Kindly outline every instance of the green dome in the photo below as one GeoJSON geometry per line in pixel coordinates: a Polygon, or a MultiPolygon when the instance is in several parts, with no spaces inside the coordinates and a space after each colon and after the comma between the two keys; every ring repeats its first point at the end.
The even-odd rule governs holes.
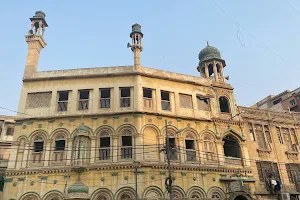
{"type": "Polygon", "coordinates": [[[68,193],[88,193],[88,187],[84,185],[84,184],[79,181],[75,182],[69,189],[68,187],[68,193]]]}
{"type": "Polygon", "coordinates": [[[203,48],[200,52],[198,57],[201,63],[202,62],[206,60],[212,59],[214,58],[221,59],[221,55],[219,50],[215,47],[211,46],[208,44],[207,45],[204,49],[203,48]]]}
{"type": "Polygon", "coordinates": [[[38,18],[45,18],[46,16],[46,14],[42,11],[36,11],[35,14],[35,16],[33,17],[38,18]]]}
{"type": "Polygon", "coordinates": [[[141,32],[141,25],[136,23],[137,24],[132,25],[132,32],[141,32]]]}

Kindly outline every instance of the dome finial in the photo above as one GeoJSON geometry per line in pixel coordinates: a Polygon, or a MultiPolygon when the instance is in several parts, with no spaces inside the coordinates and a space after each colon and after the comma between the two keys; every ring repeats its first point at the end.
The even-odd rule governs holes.
{"type": "Polygon", "coordinates": [[[206,40],[207,46],[209,46],[209,42],[210,41],[206,40]]]}

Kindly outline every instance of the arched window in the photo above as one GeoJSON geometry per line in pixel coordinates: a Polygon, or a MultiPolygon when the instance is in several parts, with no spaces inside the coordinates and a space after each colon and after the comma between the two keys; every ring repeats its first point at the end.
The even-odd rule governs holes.
{"type": "Polygon", "coordinates": [[[216,161],[216,157],[214,153],[214,144],[212,136],[211,136],[207,134],[205,136],[204,134],[203,141],[203,148],[204,146],[203,150],[205,153],[206,162],[212,162],[216,161]]]}
{"type": "Polygon", "coordinates": [[[102,130],[99,135],[99,160],[110,160],[110,152],[111,140],[109,132],[106,130],[102,130]]]}
{"type": "Polygon", "coordinates": [[[189,161],[196,161],[196,145],[194,137],[192,133],[187,133],[185,137],[185,141],[186,155],[186,160],[189,161]]]}
{"type": "Polygon", "coordinates": [[[64,162],[65,159],[64,158],[65,156],[64,155],[66,142],[65,141],[65,136],[62,134],[58,134],[55,138],[55,148],[53,154],[53,162],[60,162],[58,163],[64,162]]]}
{"type": "Polygon", "coordinates": [[[263,131],[262,126],[260,125],[255,125],[255,130],[257,138],[259,148],[262,149],[267,149],[267,145],[263,131]]]}
{"type": "Polygon", "coordinates": [[[42,164],[43,159],[44,145],[44,140],[43,136],[39,135],[37,135],[34,139],[33,143],[33,147],[32,158],[31,160],[33,165],[38,164],[42,164]]]}
{"type": "Polygon", "coordinates": [[[126,129],[122,131],[121,142],[121,159],[132,159],[133,154],[132,149],[133,151],[133,144],[132,133],[130,129],[126,129]]]}
{"type": "Polygon", "coordinates": [[[227,98],[222,96],[222,97],[219,98],[219,102],[220,110],[221,113],[230,113],[229,103],[227,98]]]}
{"type": "Polygon", "coordinates": [[[223,138],[224,145],[223,143],[224,153],[224,154],[226,157],[230,157],[241,158],[241,152],[239,143],[232,135],[228,135],[223,138]]]}

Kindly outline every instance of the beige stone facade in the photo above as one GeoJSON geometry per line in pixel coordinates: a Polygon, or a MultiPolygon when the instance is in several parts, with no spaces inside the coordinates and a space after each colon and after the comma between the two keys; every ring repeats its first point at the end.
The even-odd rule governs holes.
{"type": "Polygon", "coordinates": [[[198,69],[201,77],[191,76],[144,67],[140,65],[140,54],[142,50],[142,34],[140,25],[134,23],[131,35],[132,43],[128,45],[134,53],[134,66],[123,66],[37,72],[37,65],[40,52],[46,44],[42,36],[47,26],[44,13],[39,11],[31,20],[34,25],[25,38],[29,46],[18,112],[23,114],[17,115],[13,146],[5,178],[4,199],[27,200],[60,200],[64,199],[89,200],[135,199],[137,194],[139,199],[170,199],[164,183],[168,175],[165,151],[166,145],[166,130],[171,144],[171,166],[174,186],[173,190],[175,199],[230,199],[234,200],[267,199],[277,199],[268,185],[271,180],[282,180],[282,193],[297,194],[297,180],[289,177],[298,175],[294,173],[288,176],[287,169],[297,165],[284,165],[288,163],[298,163],[298,138],[300,117],[295,114],[272,113],[249,108],[237,107],[233,89],[226,81],[224,74],[225,63],[217,49],[208,45],[200,52],[198,69]],[[277,126],[282,134],[282,142],[277,141],[277,126]]]}

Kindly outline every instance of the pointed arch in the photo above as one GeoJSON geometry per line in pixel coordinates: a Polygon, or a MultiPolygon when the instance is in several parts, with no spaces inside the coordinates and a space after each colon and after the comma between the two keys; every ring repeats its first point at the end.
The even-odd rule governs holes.
{"type": "Polygon", "coordinates": [[[55,130],[51,132],[50,137],[52,139],[54,139],[57,135],[58,134],[62,134],[66,137],[64,138],[70,138],[71,134],[66,128],[59,128],[55,129],[55,130]]]}
{"type": "Polygon", "coordinates": [[[208,197],[207,196],[205,192],[201,187],[197,186],[193,186],[189,188],[187,192],[187,198],[190,199],[195,199],[204,200],[208,197]]]}
{"type": "Polygon", "coordinates": [[[63,200],[64,195],[63,194],[63,193],[57,190],[50,190],[52,191],[48,191],[43,197],[42,200],[53,200],[51,199],[56,200],[63,200]]]}
{"type": "Polygon", "coordinates": [[[89,199],[93,200],[104,199],[109,200],[113,200],[114,198],[114,196],[112,192],[110,192],[112,191],[106,188],[102,188],[102,187],[97,189],[91,194],[91,198],[89,199]]]}
{"type": "Polygon", "coordinates": [[[233,129],[231,128],[230,128],[226,130],[221,133],[221,138],[223,138],[228,135],[231,135],[236,138],[239,142],[240,143],[245,140],[244,138],[233,129]]]}
{"type": "Polygon", "coordinates": [[[142,195],[143,200],[144,199],[151,200],[163,199],[164,198],[164,194],[162,190],[160,190],[162,189],[156,186],[150,186],[146,188],[145,189],[142,195]]]}

